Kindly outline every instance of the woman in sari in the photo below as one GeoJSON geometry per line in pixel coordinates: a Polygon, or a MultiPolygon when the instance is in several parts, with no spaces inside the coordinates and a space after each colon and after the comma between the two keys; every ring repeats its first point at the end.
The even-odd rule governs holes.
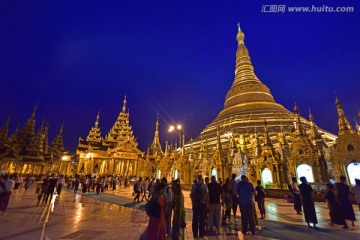
{"type": "Polygon", "coordinates": [[[160,216],[156,218],[154,217],[150,217],[149,219],[149,223],[147,229],[146,236],[146,240],[165,240],[166,238],[166,225],[165,214],[166,198],[164,194],[166,187],[167,186],[163,183],[159,183],[161,184],[156,185],[156,193],[151,197],[157,198],[159,204],[161,209],[160,212],[160,216]]]}

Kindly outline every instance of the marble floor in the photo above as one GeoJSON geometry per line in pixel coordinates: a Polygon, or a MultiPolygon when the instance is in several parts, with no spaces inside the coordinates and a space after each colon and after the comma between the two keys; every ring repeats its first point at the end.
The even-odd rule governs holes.
{"type": "MultiPolygon", "coordinates": [[[[92,192],[84,194],[75,194],[70,191],[63,191],[60,196],[55,195],[49,205],[36,207],[37,200],[34,193],[35,189],[31,187],[27,192],[23,189],[11,195],[9,206],[5,214],[0,216],[0,240],[14,239],[18,240],[39,239],[43,240],[54,239],[139,239],[147,227],[148,219],[144,210],[145,202],[133,203],[131,192],[132,188],[119,188],[115,191],[109,191],[101,195],[97,195],[92,192]]],[[[255,236],[245,236],[241,235],[240,217],[237,223],[233,222],[221,230],[219,234],[211,234],[203,239],[314,239],[360,239],[360,223],[356,221],[356,226],[344,231],[340,226],[332,227],[328,225],[329,220],[328,211],[325,203],[316,203],[316,208],[320,229],[316,230],[307,228],[302,215],[296,215],[291,204],[279,199],[266,199],[266,206],[267,216],[266,220],[259,220],[260,229],[255,236]]],[[[187,227],[185,231],[185,239],[192,239],[191,224],[192,213],[188,191],[184,191],[187,216],[187,227]]],[[[358,208],[354,205],[356,216],[358,220],[360,216],[358,208]]]]}

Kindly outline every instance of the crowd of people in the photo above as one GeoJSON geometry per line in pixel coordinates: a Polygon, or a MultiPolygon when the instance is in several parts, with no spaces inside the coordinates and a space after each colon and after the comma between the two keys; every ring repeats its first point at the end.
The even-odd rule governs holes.
{"type": "MultiPolygon", "coordinates": [[[[242,232],[245,235],[254,235],[259,228],[258,223],[258,218],[255,205],[256,203],[260,213],[260,219],[266,218],[265,201],[266,193],[259,179],[255,187],[244,174],[238,182],[236,174],[232,174],[231,178],[227,178],[224,182],[214,176],[204,178],[200,175],[195,179],[191,189],[190,197],[192,202],[192,209],[193,213],[192,224],[192,232],[194,238],[203,237],[206,235],[219,232],[221,225],[225,226],[231,222],[237,222],[237,209],[240,209],[242,232]]],[[[150,217],[147,231],[151,233],[152,239],[166,239],[167,236],[172,236],[172,239],[179,239],[179,226],[185,224],[179,224],[179,220],[170,229],[171,210],[175,213],[174,203],[175,191],[172,183],[172,191],[165,178],[158,180],[145,178],[138,181],[134,186],[134,201],[140,201],[139,196],[143,193],[141,201],[145,200],[149,200],[153,197],[157,198],[162,213],[155,217],[150,217]],[[173,199],[171,202],[171,195],[173,199]]],[[[345,220],[350,220],[353,227],[354,226],[355,216],[352,204],[349,198],[350,188],[346,183],[346,178],[342,176],[340,183],[331,184],[327,184],[328,190],[325,197],[329,207],[331,220],[330,225],[337,224],[342,224],[345,228],[349,228],[345,220]]],[[[297,179],[293,178],[289,188],[293,195],[294,205],[297,214],[301,215],[303,214],[308,227],[318,229],[316,225],[318,223],[315,208],[313,197],[313,190],[311,186],[307,181],[305,177],[300,177],[301,184],[297,185],[297,179]]],[[[356,197],[357,202],[360,203],[360,181],[356,179],[356,184],[352,190],[356,197]]],[[[180,188],[179,180],[175,180],[177,186],[178,183],[180,188]]]]}
{"type": "Polygon", "coordinates": [[[256,201],[261,215],[261,219],[266,218],[265,207],[265,193],[264,189],[261,185],[261,181],[257,182],[257,187],[255,188],[245,175],[241,176],[241,181],[236,180],[237,174],[232,174],[231,179],[227,178],[224,183],[219,178],[219,182],[213,175],[210,180],[207,176],[204,180],[200,174],[192,186],[190,195],[192,203],[193,214],[192,225],[193,238],[204,237],[207,233],[211,234],[213,232],[218,233],[220,230],[220,224],[224,226],[231,223],[231,211],[233,214],[233,223],[237,222],[237,210],[239,206],[241,217],[242,233],[245,235],[255,235],[258,223],[255,206],[256,201]]]}
{"type": "MultiPolygon", "coordinates": [[[[265,201],[266,193],[259,179],[255,188],[244,174],[238,182],[236,174],[232,174],[231,178],[227,178],[224,182],[214,176],[203,179],[202,174],[195,179],[191,188],[190,199],[191,197],[193,215],[192,222],[192,232],[194,238],[201,237],[213,233],[219,233],[221,225],[225,226],[233,222],[237,222],[237,209],[240,209],[242,231],[243,235],[255,235],[258,228],[258,218],[255,207],[256,202],[260,213],[260,219],[266,218],[265,201]]],[[[185,218],[184,196],[179,179],[173,179],[170,184],[165,177],[161,179],[140,177],[133,185],[133,202],[147,201],[145,208],[146,212],[149,217],[149,225],[141,238],[145,239],[183,239],[186,225],[185,218]]],[[[51,202],[54,194],[60,195],[64,185],[67,184],[67,188],[75,193],[81,188],[83,195],[91,191],[101,195],[106,191],[116,191],[117,185],[126,187],[130,186],[131,177],[113,176],[82,176],[72,177],[51,175],[45,176],[25,176],[15,174],[11,175],[0,176],[0,207],[1,215],[5,212],[9,202],[11,194],[22,188],[26,191],[32,183],[36,183],[37,206],[41,204],[45,205],[51,202]]],[[[360,180],[356,179],[356,185],[351,189],[346,183],[346,178],[342,175],[339,182],[334,184],[328,183],[325,197],[329,211],[331,226],[335,224],[343,225],[344,229],[348,228],[346,220],[350,220],[353,227],[356,220],[349,194],[352,190],[355,195],[360,210],[360,180]]],[[[317,219],[313,197],[313,190],[305,177],[300,177],[301,185],[297,183],[295,176],[288,186],[291,193],[295,211],[299,215],[303,214],[308,226],[317,229],[317,219]]]]}

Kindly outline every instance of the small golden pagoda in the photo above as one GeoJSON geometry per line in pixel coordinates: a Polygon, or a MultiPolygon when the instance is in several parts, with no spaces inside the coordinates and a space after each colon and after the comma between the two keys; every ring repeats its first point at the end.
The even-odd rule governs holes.
{"type": "Polygon", "coordinates": [[[130,126],[129,117],[130,115],[126,108],[127,101],[125,96],[122,109],[117,119],[105,138],[101,138],[101,132],[99,126],[99,112],[94,125],[89,132],[89,133],[85,140],[80,137],[76,153],[78,160],[77,169],[77,173],[88,174],[111,175],[135,176],[137,173],[139,162],[144,161],[142,158],[143,153],[139,150],[137,141],[133,135],[132,127],[130,126]]]}
{"type": "MultiPolygon", "coordinates": [[[[338,124],[339,130],[338,137],[335,144],[334,149],[331,153],[333,160],[334,176],[336,181],[339,181],[340,175],[346,176],[349,181],[353,186],[355,183],[355,177],[359,178],[360,168],[360,130],[358,126],[356,132],[352,129],[350,124],[343,111],[340,100],[336,97],[336,104],[338,116],[338,124]]],[[[360,111],[359,114],[360,117],[360,111]]]]}
{"type": "Polygon", "coordinates": [[[48,140],[48,125],[43,122],[39,130],[35,134],[35,122],[37,105],[35,105],[33,112],[21,130],[17,127],[13,134],[9,138],[8,133],[10,118],[10,116],[0,131],[0,169],[4,170],[8,173],[35,174],[42,174],[57,173],[69,175],[73,173],[71,156],[69,154],[64,148],[62,134],[63,136],[63,125],[61,128],[59,133],[49,147],[48,140]]]}

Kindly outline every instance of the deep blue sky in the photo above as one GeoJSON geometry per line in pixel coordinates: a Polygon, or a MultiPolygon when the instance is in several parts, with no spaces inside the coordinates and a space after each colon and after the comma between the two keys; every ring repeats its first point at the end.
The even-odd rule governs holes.
{"type": "Polygon", "coordinates": [[[64,122],[65,147],[74,152],[79,136],[85,138],[94,122],[97,112],[100,111],[100,125],[103,136],[109,131],[122,107],[123,96],[127,96],[130,113],[130,120],[141,149],[145,150],[152,142],[157,111],[160,116],[161,142],[167,138],[174,142],[175,137],[167,133],[168,123],[181,122],[184,126],[186,135],[196,137],[204,127],[214,119],[223,106],[225,96],[233,81],[235,63],[237,22],[240,21],[256,74],[270,89],[276,101],[292,111],[295,97],[303,116],[308,117],[308,107],[310,107],[319,126],[337,134],[337,115],[335,105],[335,91],[342,102],[346,115],[353,124],[356,115],[360,89],[360,0],[322,0],[282,1],[273,0],[251,1],[138,1],[134,0],[122,1],[9,1],[0,1],[0,125],[4,124],[8,114],[12,114],[10,129],[11,133],[19,122],[22,126],[31,113],[35,103],[39,104],[37,115],[37,129],[44,118],[50,125],[50,141],[55,137],[64,122]],[[261,13],[262,4],[284,4],[296,6],[326,5],[333,6],[355,6],[355,13],[261,13]]]}

